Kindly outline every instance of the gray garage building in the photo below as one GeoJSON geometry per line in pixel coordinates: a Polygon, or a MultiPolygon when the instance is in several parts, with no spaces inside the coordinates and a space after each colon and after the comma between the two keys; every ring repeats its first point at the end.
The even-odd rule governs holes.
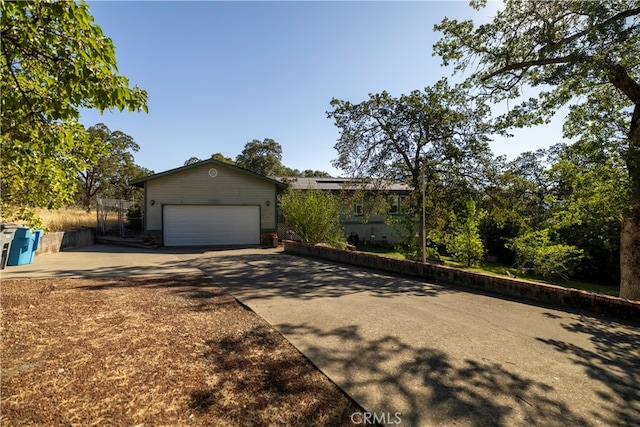
{"type": "Polygon", "coordinates": [[[131,181],[130,184],[144,189],[144,226],[145,234],[148,238],[166,246],[235,245],[248,245],[271,244],[277,229],[277,193],[286,188],[286,184],[238,167],[221,162],[214,159],[210,159],[131,181]]]}

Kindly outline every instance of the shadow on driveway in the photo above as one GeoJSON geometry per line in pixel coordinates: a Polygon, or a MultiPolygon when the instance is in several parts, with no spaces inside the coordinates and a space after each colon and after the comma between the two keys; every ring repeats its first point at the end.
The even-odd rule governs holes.
{"type": "Polygon", "coordinates": [[[191,263],[235,296],[248,301],[254,299],[266,299],[278,297],[288,297],[304,300],[319,298],[333,298],[361,292],[368,292],[377,297],[384,298],[399,294],[418,296],[436,296],[446,293],[461,292],[453,288],[436,285],[388,274],[382,274],[358,267],[341,264],[336,264],[280,253],[232,255],[194,258],[191,263]]]}
{"type": "Polygon", "coordinates": [[[609,403],[593,410],[591,414],[594,421],[607,425],[637,425],[640,419],[640,334],[637,328],[634,333],[617,322],[609,320],[587,316],[580,316],[580,318],[570,323],[563,323],[562,326],[568,333],[586,335],[591,345],[590,347],[576,345],[573,343],[561,340],[537,338],[539,341],[549,346],[570,359],[575,365],[581,367],[589,378],[600,383],[603,387],[597,393],[604,401],[609,403]],[[627,402],[627,405],[620,405],[616,406],[609,404],[617,401],[627,402]]]}
{"type": "Polygon", "coordinates": [[[592,425],[586,417],[574,412],[567,404],[554,398],[553,387],[546,383],[528,378],[501,364],[487,360],[476,360],[469,358],[459,361],[439,349],[409,345],[392,335],[373,340],[356,325],[325,331],[308,324],[284,324],[277,327],[286,336],[311,336],[319,343],[336,340],[340,341],[340,346],[333,346],[330,353],[322,344],[312,345],[305,349],[305,354],[323,367],[331,367],[331,372],[341,372],[342,376],[338,383],[352,394],[356,401],[367,402],[367,409],[381,413],[402,413],[403,425],[411,426],[428,425],[500,426],[515,425],[538,425],[543,426],[592,425]],[[357,358],[351,351],[357,347],[357,358]],[[376,390],[372,397],[371,389],[376,390]]]}
{"type": "MultiPolygon", "coordinates": [[[[288,255],[277,250],[253,251],[174,251],[170,253],[135,251],[111,255],[98,252],[102,263],[91,270],[92,252],[84,252],[85,264],[81,274],[116,276],[163,274],[163,280],[150,280],[140,286],[171,288],[178,295],[198,301],[194,310],[210,310],[210,298],[219,294],[219,285],[272,324],[335,382],[370,411],[394,413],[402,412],[403,425],[584,425],[636,425],[640,415],[640,330],[636,324],[611,321],[598,316],[488,296],[355,267],[288,255]],[[178,277],[193,276],[193,281],[187,284],[178,277]]],[[[52,265],[53,274],[71,274],[69,267],[52,265]]]]}
{"type": "Polygon", "coordinates": [[[386,413],[402,412],[404,425],[543,425],[547,426],[634,425],[640,417],[640,332],[638,325],[612,321],[574,311],[498,298],[350,266],[279,253],[271,254],[230,255],[194,258],[191,262],[220,285],[271,323],[330,377],[368,410],[386,413]]]}

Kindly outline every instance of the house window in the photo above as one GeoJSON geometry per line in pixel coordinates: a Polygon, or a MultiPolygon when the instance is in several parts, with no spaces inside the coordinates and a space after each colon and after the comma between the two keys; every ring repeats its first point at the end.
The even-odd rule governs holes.
{"type": "Polygon", "coordinates": [[[389,205],[388,214],[392,215],[396,215],[400,213],[400,198],[396,195],[392,195],[388,196],[387,201],[389,205]]]}
{"type": "Polygon", "coordinates": [[[363,216],[364,214],[364,204],[362,200],[354,203],[354,215],[357,216],[363,216]]]}

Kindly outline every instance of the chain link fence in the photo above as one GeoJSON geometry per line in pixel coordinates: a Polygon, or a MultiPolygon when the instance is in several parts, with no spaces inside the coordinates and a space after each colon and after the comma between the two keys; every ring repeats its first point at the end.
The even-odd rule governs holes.
{"type": "Polygon", "coordinates": [[[143,212],[139,204],[135,202],[120,199],[102,198],[97,198],[97,232],[104,235],[116,235],[122,237],[139,234],[143,232],[143,212]]]}

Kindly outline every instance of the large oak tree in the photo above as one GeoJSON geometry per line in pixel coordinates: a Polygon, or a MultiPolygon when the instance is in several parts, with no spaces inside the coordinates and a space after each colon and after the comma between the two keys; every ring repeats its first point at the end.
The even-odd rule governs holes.
{"type": "Polygon", "coordinates": [[[438,194],[451,201],[456,188],[476,186],[482,177],[482,165],[487,163],[491,157],[488,145],[488,135],[492,130],[488,120],[489,109],[485,105],[476,103],[468,97],[466,89],[461,87],[452,87],[443,79],[432,86],[396,98],[387,92],[369,95],[369,99],[356,104],[334,98],[330,104],[335,108],[327,113],[340,130],[340,137],[335,146],[339,156],[332,164],[350,176],[365,179],[377,179],[382,182],[407,182],[414,190],[410,212],[420,212],[424,203],[421,188],[426,187],[429,216],[433,219],[439,217],[436,211],[438,194]]]}
{"type": "Polygon", "coordinates": [[[279,175],[282,168],[282,148],[280,144],[271,138],[266,138],[262,141],[255,139],[246,143],[242,152],[236,157],[235,164],[238,166],[266,176],[270,176],[279,175]]]}
{"type": "MultiPolygon", "coordinates": [[[[111,131],[106,125],[99,123],[87,129],[90,145],[81,148],[89,147],[89,154],[99,153],[94,158],[85,160],[88,166],[78,173],[80,184],[78,190],[78,198],[88,213],[96,196],[123,199],[130,199],[134,189],[127,183],[131,180],[150,174],[148,170],[135,164],[133,154],[139,150],[139,146],[132,137],[121,131],[111,131]]],[[[80,158],[86,155],[84,151],[77,150],[74,155],[80,158]]]]}
{"type": "Polygon", "coordinates": [[[137,87],[130,88],[128,79],[117,72],[115,50],[112,40],[104,35],[100,27],[94,23],[86,3],[72,1],[2,1],[0,23],[0,77],[1,107],[0,111],[2,152],[0,175],[1,183],[3,216],[12,216],[17,219],[28,217],[31,207],[58,207],[72,199],[77,181],[77,173],[87,167],[84,159],[73,155],[79,144],[88,144],[90,139],[78,121],[80,108],[146,110],[147,93],[137,87]]]}
{"type": "MultiPolygon", "coordinates": [[[[568,118],[573,122],[569,128],[581,128],[587,133],[591,128],[589,120],[597,116],[599,121],[606,123],[618,118],[621,112],[626,113],[626,142],[618,146],[627,171],[630,200],[624,216],[621,234],[621,297],[640,300],[640,21],[640,3],[636,0],[567,1],[560,2],[548,1],[508,0],[490,23],[477,26],[471,21],[459,21],[445,18],[435,29],[443,32],[444,37],[434,45],[435,54],[441,56],[444,65],[454,64],[457,71],[472,69],[470,81],[482,91],[483,95],[497,102],[522,97],[522,87],[534,87],[541,90],[538,96],[530,98],[511,110],[506,119],[508,125],[523,126],[545,122],[563,105],[570,104],[573,112],[586,111],[590,114],[573,114],[568,118]]],[[[486,5],[486,0],[472,1],[472,6],[478,9],[486,5]]]]}

